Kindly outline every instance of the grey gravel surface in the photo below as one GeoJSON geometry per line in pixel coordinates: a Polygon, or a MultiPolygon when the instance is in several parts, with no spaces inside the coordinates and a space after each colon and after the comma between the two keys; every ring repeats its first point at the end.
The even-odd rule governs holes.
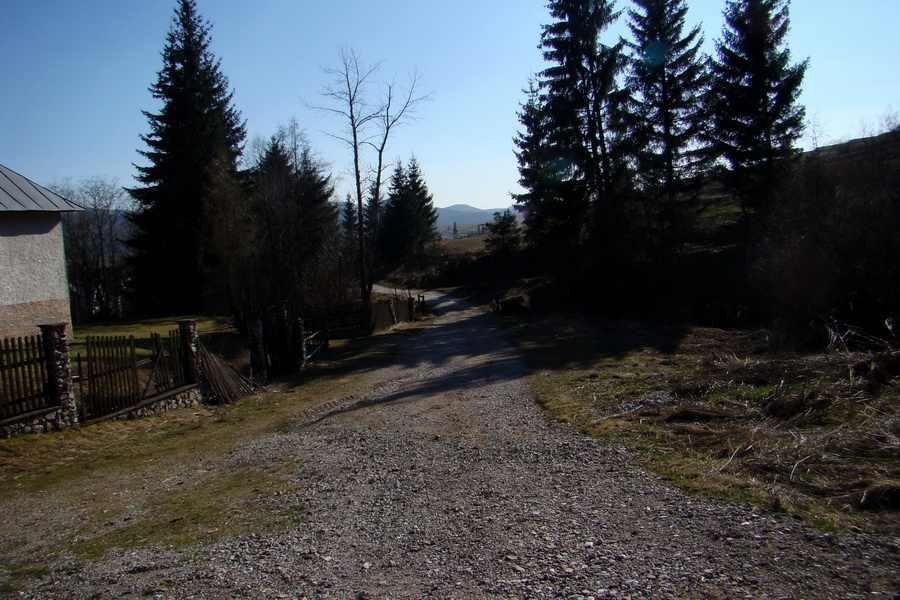
{"type": "Polygon", "coordinates": [[[522,378],[527,369],[480,311],[444,295],[431,298],[440,315],[432,327],[411,336],[397,366],[369,374],[367,384],[353,398],[337,398],[286,433],[255,440],[209,468],[225,470],[266,457],[295,468],[296,492],[273,494],[266,502],[272,512],[299,505],[308,507],[307,520],[280,534],[253,535],[180,551],[154,547],[109,553],[99,562],[80,564],[60,561],[50,575],[29,585],[22,598],[68,598],[515,599],[692,599],[696,598],[809,599],[897,598],[900,591],[898,540],[885,536],[822,533],[788,516],[691,496],[636,468],[635,456],[625,447],[586,438],[569,427],[547,420],[522,378]]]}

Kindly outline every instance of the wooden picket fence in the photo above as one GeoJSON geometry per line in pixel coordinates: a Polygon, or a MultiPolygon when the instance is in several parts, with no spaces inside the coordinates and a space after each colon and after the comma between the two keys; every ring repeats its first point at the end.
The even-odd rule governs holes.
{"type": "Polygon", "coordinates": [[[167,339],[169,344],[159,333],[150,334],[154,355],[152,361],[152,366],[142,393],[142,399],[152,396],[163,394],[175,389],[190,384],[190,379],[184,368],[185,363],[184,353],[179,330],[169,330],[167,339]]]}
{"type": "Polygon", "coordinates": [[[0,419],[16,416],[45,408],[50,406],[50,395],[47,389],[47,373],[42,340],[41,336],[28,336],[1,340],[0,346],[0,419]]]}
{"type": "Polygon", "coordinates": [[[197,336],[196,319],[179,320],[179,330],[169,331],[168,336],[152,333],[148,343],[144,342],[139,346],[152,350],[151,357],[138,360],[135,336],[87,336],[85,357],[78,353],[70,367],[67,341],[57,325],[40,326],[45,335],[13,339],[0,339],[0,437],[45,431],[102,419],[151,413],[196,402],[200,397],[207,402],[225,404],[254,394],[264,389],[239,373],[219,357],[207,351],[197,336]]]}
{"type": "Polygon", "coordinates": [[[137,365],[134,336],[87,336],[86,341],[86,375],[82,367],[81,355],[77,357],[82,421],[89,421],[134,405],[140,397],[137,374],[137,365]],[[87,391],[83,390],[85,381],[87,382],[87,391]]]}
{"type": "Polygon", "coordinates": [[[169,331],[167,341],[159,334],[151,334],[153,358],[141,361],[136,360],[135,336],[88,336],[86,340],[87,349],[86,364],[78,354],[77,363],[81,416],[83,421],[93,420],[124,410],[188,384],[188,379],[183,366],[182,349],[178,330],[169,331]]]}
{"type": "Polygon", "coordinates": [[[327,329],[329,339],[343,339],[366,335],[370,332],[369,314],[363,302],[353,302],[344,304],[313,308],[307,307],[302,312],[302,317],[307,331],[323,331],[327,329]]]}
{"type": "Polygon", "coordinates": [[[304,308],[302,315],[307,331],[317,331],[327,329],[329,338],[333,340],[367,335],[375,331],[382,331],[400,322],[415,320],[415,312],[410,310],[410,304],[406,299],[399,298],[389,301],[372,302],[368,308],[361,302],[356,302],[319,308],[304,308]]]}

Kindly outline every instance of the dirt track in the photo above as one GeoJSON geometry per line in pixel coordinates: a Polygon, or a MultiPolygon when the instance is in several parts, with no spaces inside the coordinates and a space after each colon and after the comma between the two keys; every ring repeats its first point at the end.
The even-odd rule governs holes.
{"type": "Polygon", "coordinates": [[[285,533],[244,537],[183,551],[155,548],[110,553],[99,562],[83,565],[60,562],[51,575],[32,584],[22,598],[250,598],[369,599],[692,598],[893,598],[900,593],[900,565],[896,540],[851,535],[830,536],[783,515],[688,496],[633,466],[634,458],[626,448],[585,438],[566,426],[547,421],[521,377],[527,369],[491,326],[490,317],[445,295],[431,299],[440,316],[431,328],[411,336],[397,366],[374,372],[353,399],[334,399],[329,408],[283,434],[262,438],[208,468],[226,471],[262,458],[290,469],[298,485],[296,495],[273,495],[266,504],[274,512],[303,503],[308,519],[285,533]]]}

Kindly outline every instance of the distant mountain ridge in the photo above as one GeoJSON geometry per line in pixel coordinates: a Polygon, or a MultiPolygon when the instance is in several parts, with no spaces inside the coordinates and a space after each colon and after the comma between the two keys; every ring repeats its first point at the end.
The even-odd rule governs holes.
{"type": "Polygon", "coordinates": [[[447,207],[437,208],[438,217],[436,225],[439,229],[451,227],[456,223],[458,228],[462,228],[466,226],[467,229],[493,220],[495,212],[501,212],[511,207],[488,209],[480,209],[464,204],[457,204],[447,207]]]}

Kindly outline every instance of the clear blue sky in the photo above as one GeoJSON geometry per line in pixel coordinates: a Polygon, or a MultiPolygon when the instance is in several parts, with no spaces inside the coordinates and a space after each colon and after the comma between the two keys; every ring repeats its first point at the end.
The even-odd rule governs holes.
{"type": "MultiPolygon", "coordinates": [[[[387,153],[391,160],[416,154],[437,206],[465,203],[485,209],[508,206],[518,178],[512,140],[519,126],[516,115],[528,75],[545,67],[537,48],[542,25],[551,21],[544,0],[459,0],[452,2],[333,0],[324,3],[305,0],[197,0],[200,13],[212,23],[212,47],[235,93],[235,104],[247,122],[249,137],[268,137],[291,118],[296,116],[314,148],[338,177],[341,196],[349,187],[346,175],[349,153],[324,132],[338,132],[343,123],[305,108],[302,100],[321,104],[320,90],[329,80],[320,67],[336,64],[341,45],[355,48],[366,61],[383,60],[382,77],[403,79],[417,67],[434,99],[420,107],[419,120],[399,130],[387,153]]],[[[132,186],[147,121],[140,111],[160,108],[147,92],[162,64],[160,55],[173,14],[175,0],[0,0],[0,82],[0,162],[41,184],[100,175],[117,179],[122,186],[132,186]]],[[[891,107],[900,112],[900,0],[793,0],[791,7],[792,30],[788,41],[795,61],[810,57],[802,101],[825,133],[819,144],[860,137],[866,123],[874,127],[891,107]]],[[[702,23],[709,50],[721,31],[724,0],[689,0],[688,24],[702,23]]],[[[624,24],[610,34],[614,38],[625,31],[624,24]]],[[[630,2],[619,0],[618,8],[628,7],[630,2]]]]}

